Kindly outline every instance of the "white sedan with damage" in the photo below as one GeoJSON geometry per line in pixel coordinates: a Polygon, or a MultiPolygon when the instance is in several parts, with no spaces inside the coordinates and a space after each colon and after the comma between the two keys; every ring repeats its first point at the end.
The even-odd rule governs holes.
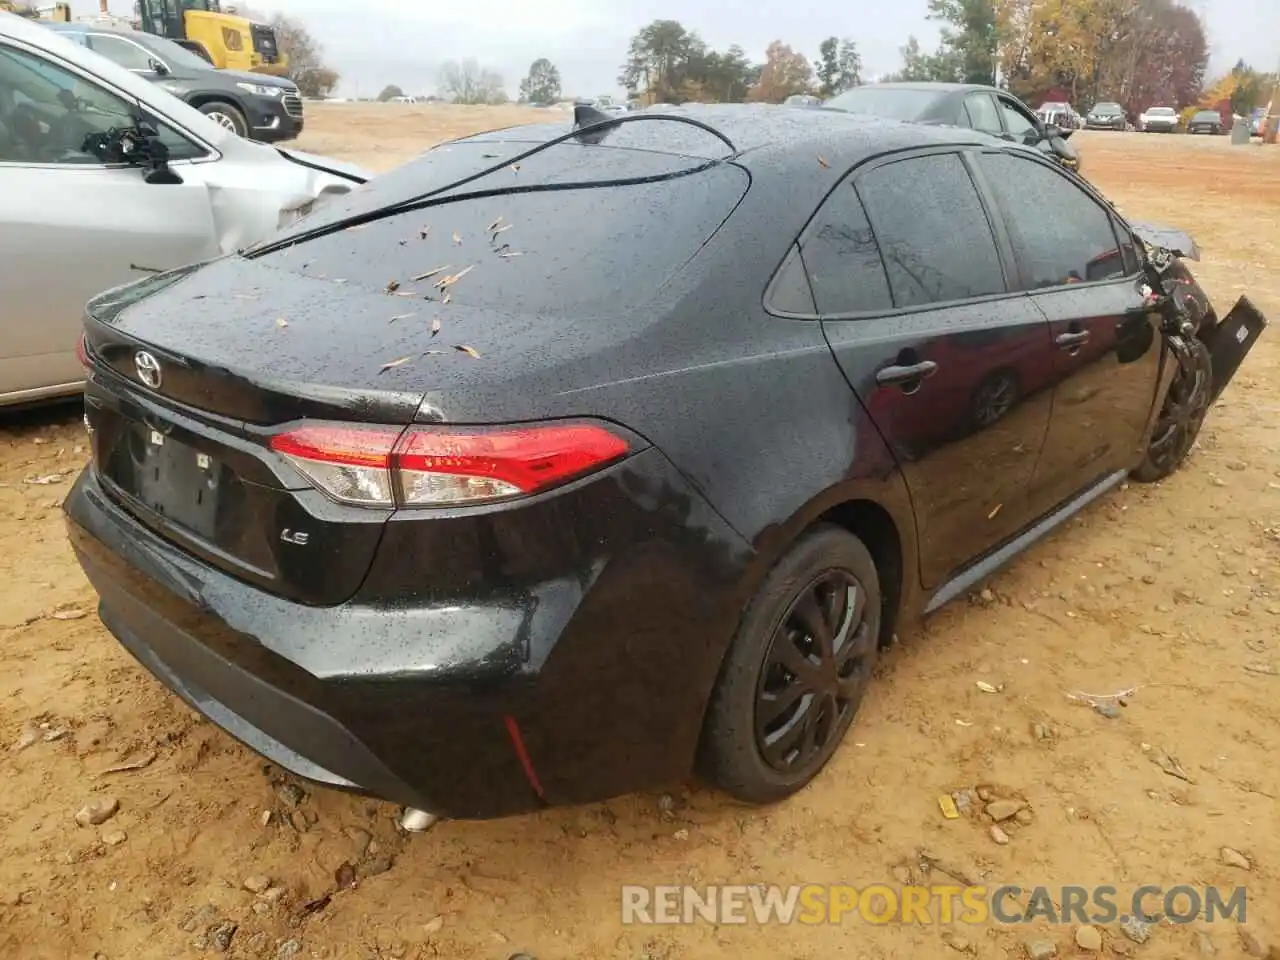
{"type": "Polygon", "coordinates": [[[79,391],[83,376],[76,356],[84,304],[99,292],[150,274],[228,254],[267,237],[299,218],[327,196],[350,192],[372,176],[350,165],[240,138],[154,84],[33,21],[0,12],[0,407],[52,399],[79,391]]]}

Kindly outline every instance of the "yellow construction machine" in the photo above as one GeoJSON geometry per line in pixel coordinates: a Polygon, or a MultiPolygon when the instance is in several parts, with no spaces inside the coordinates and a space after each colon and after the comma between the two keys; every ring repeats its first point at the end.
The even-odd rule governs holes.
{"type": "MultiPolygon", "coordinates": [[[[288,58],[279,48],[275,32],[271,26],[237,14],[235,7],[227,6],[225,13],[219,0],[137,0],[135,11],[137,26],[143,31],[171,39],[198,54],[217,68],[256,72],[280,76],[287,74],[288,58]]],[[[108,0],[99,0],[105,14],[108,0]]]]}

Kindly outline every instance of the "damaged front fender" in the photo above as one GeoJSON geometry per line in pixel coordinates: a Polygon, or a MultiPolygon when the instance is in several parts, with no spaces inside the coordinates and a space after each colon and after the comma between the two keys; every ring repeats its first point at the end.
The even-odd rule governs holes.
{"type": "Polygon", "coordinates": [[[220,254],[229,254],[262,242],[306,216],[331,197],[343,195],[364,184],[352,166],[345,172],[338,172],[331,168],[348,166],[326,161],[327,167],[319,163],[324,159],[302,155],[308,162],[285,155],[283,151],[275,151],[274,162],[246,167],[238,175],[207,183],[220,254]]]}

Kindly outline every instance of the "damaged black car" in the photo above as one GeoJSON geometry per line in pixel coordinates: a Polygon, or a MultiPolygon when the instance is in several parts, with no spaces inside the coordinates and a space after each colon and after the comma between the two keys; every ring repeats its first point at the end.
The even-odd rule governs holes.
{"type": "Polygon", "coordinates": [[[757,104],[603,114],[579,107],[574,122],[517,127],[453,141],[327,205],[266,245],[114,290],[88,305],[83,348],[93,458],[64,504],[71,540],[112,634],[176,695],[263,756],[304,778],[453,818],[487,818],[605,798],[700,776],[743,801],[766,803],[792,795],[821,771],[854,723],[881,648],[913,621],[966,591],[1126,479],[1159,481],[1186,461],[1203,421],[1266,324],[1247,298],[1220,315],[1186,267],[1199,253],[1186,235],[1129,222],[1088,185],[1036,150],[964,129],[757,104]]]}

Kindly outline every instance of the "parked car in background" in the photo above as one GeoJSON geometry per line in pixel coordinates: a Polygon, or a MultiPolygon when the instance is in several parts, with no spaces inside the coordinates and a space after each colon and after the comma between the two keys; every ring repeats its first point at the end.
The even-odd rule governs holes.
{"type": "Polygon", "coordinates": [[[1267,107],[1257,107],[1252,112],[1250,118],[1250,130],[1252,136],[1262,136],[1264,132],[1264,127],[1267,117],[1267,107]]]}
{"type": "Polygon", "coordinates": [[[1073,130],[1044,123],[1025,103],[1006,91],[984,85],[926,82],[880,83],[857,86],[824,102],[821,107],[906,121],[967,127],[1010,141],[1035,147],[1068,168],[1079,172],[1081,162],[1078,150],[1067,141],[1073,130]]]}
{"type": "Polygon", "coordinates": [[[43,25],[0,12],[0,266],[0,406],[41,401],[78,392],[84,372],[76,353],[85,302],[98,293],[139,277],[225,254],[264,238],[310,211],[321,198],[350,191],[370,176],[348,165],[243,139],[162,89],[43,25]]]}
{"type": "MultiPolygon", "coordinates": [[[[694,770],[742,801],[766,804],[794,794],[822,770],[854,723],[884,642],[957,596],[1130,476],[1146,483],[1170,475],[1190,452],[1208,408],[1266,322],[1247,302],[1221,319],[1200,300],[1176,338],[1152,292],[1145,228],[1128,222],[1083,181],[1033,149],[963,128],[757,104],[678,108],[620,118],[579,110],[574,120],[481,133],[434,149],[246,253],[142,281],[89,305],[85,328],[92,457],[64,504],[72,547],[99,597],[102,622],[145,667],[196,710],[279,766],[307,778],[446,817],[491,818],[680,783],[694,770]],[[1206,346],[1221,328],[1227,365],[1214,381],[1206,346]]],[[[1204,296],[1173,253],[1179,294],[1204,296]]]]}
{"type": "Polygon", "coordinates": [[[239,136],[264,142],[281,142],[297,138],[305,128],[303,102],[295,83],[287,78],[255,73],[216,69],[208,62],[172,40],[139,31],[112,29],[89,22],[45,24],[52,30],[158,85],[239,136]]]}
{"type": "Polygon", "coordinates": [[[1093,107],[1086,116],[1086,129],[1095,130],[1107,129],[1121,131],[1126,130],[1129,124],[1124,109],[1120,104],[1112,102],[1100,102],[1093,107]]]}
{"type": "Polygon", "coordinates": [[[1162,106],[1154,106],[1149,108],[1140,115],[1138,122],[1138,130],[1142,132],[1158,132],[1171,133],[1176,132],[1179,124],[1179,116],[1175,108],[1162,106]]]}
{"type": "Polygon", "coordinates": [[[1187,133],[1192,134],[1200,134],[1217,135],[1223,133],[1223,123],[1221,114],[1215,110],[1200,110],[1192,116],[1187,125],[1187,133]]]}
{"type": "Polygon", "coordinates": [[[1068,102],[1051,102],[1043,103],[1037,110],[1036,115],[1046,124],[1053,124],[1065,130],[1073,130],[1083,128],[1083,119],[1068,102]]]}
{"type": "Polygon", "coordinates": [[[787,97],[784,101],[784,105],[796,107],[818,107],[823,104],[823,100],[816,96],[801,94],[796,94],[787,97]]]}

